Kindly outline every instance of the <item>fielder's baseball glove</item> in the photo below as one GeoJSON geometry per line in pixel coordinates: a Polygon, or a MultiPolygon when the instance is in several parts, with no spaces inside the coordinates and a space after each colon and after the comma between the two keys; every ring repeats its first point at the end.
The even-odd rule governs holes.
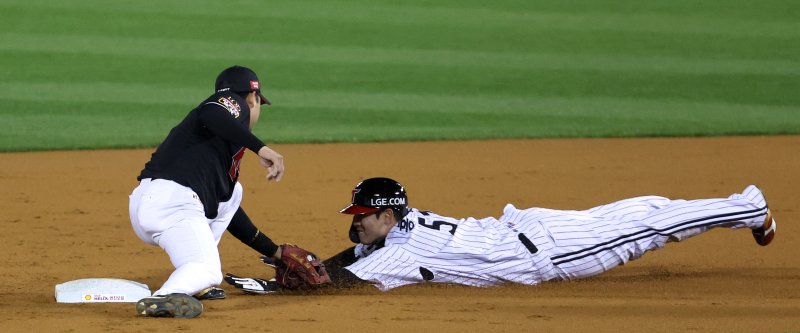
{"type": "Polygon", "coordinates": [[[269,265],[275,267],[276,271],[275,279],[278,285],[284,289],[295,290],[306,290],[315,288],[331,281],[327,271],[321,260],[314,254],[294,245],[284,243],[281,247],[281,259],[273,263],[267,257],[262,257],[262,260],[269,265]]]}

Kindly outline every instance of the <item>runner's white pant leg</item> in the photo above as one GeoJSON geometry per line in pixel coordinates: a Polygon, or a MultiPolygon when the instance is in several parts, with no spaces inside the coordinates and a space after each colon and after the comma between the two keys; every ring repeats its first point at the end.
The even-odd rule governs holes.
{"type": "Polygon", "coordinates": [[[177,293],[194,294],[206,288],[217,285],[222,281],[221,267],[216,240],[209,225],[210,220],[205,217],[203,207],[197,196],[191,189],[170,181],[157,179],[157,180],[143,180],[131,196],[130,212],[132,225],[137,235],[148,244],[158,245],[167,252],[173,265],[176,269],[160,289],[154,295],[177,293]]]}
{"type": "Polygon", "coordinates": [[[655,209],[661,208],[669,204],[671,200],[667,198],[659,196],[641,196],[622,200],[588,209],[584,211],[591,216],[615,220],[624,220],[629,219],[634,216],[640,216],[648,213],[655,209]]]}
{"type": "Polygon", "coordinates": [[[669,241],[679,241],[696,235],[715,227],[738,228],[756,228],[763,224],[766,212],[766,206],[761,192],[752,185],[741,194],[734,194],[725,199],[679,200],[667,200],[657,197],[645,197],[629,199],[583,211],[592,217],[581,216],[578,212],[565,212],[566,216],[543,219],[542,223],[548,228],[556,244],[551,259],[562,279],[571,279],[597,275],[626,262],[641,257],[645,252],[661,248],[669,241]],[[617,205],[623,211],[636,211],[635,199],[641,199],[647,202],[639,206],[639,213],[621,213],[611,208],[617,205]],[[572,215],[579,217],[575,222],[564,220],[572,215]],[[649,206],[647,210],[640,209],[649,206]]]}
{"type": "MultiPolygon", "coordinates": [[[[687,214],[700,214],[692,223],[687,223],[683,226],[670,229],[669,241],[681,241],[717,227],[721,227],[733,229],[746,228],[753,229],[763,225],[767,209],[766,202],[762,193],[757,187],[750,185],[741,193],[734,193],[726,199],[709,199],[688,201],[676,200],[675,203],[684,203],[687,207],[674,208],[673,211],[678,211],[687,214]],[[716,213],[713,218],[705,216],[716,213]]],[[[648,219],[655,225],[661,223],[658,216],[648,219]]],[[[665,242],[659,241],[656,248],[664,247],[665,242]]],[[[687,215],[680,218],[686,219],[687,215]]]]}

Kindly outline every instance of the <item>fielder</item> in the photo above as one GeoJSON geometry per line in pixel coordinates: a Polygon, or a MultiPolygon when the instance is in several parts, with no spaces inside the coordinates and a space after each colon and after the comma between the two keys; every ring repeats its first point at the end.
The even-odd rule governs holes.
{"type": "Polygon", "coordinates": [[[216,92],[198,105],[175,127],[158,147],[137,178],[140,182],[130,195],[129,210],[132,227],[138,237],[147,244],[158,245],[168,254],[175,270],[161,288],[152,295],[137,302],[137,313],[142,316],[192,318],[202,314],[203,306],[199,299],[217,299],[225,297],[223,290],[215,287],[222,281],[221,265],[217,246],[225,230],[264,256],[283,261],[298,259],[290,256],[282,256],[283,250],[295,247],[284,245],[278,246],[255,226],[240,206],[243,190],[238,180],[241,161],[247,149],[257,154],[261,165],[267,169],[267,180],[281,181],[284,171],[284,157],[268,147],[250,131],[258,123],[261,104],[272,104],[262,95],[260,81],[252,70],[238,65],[223,70],[218,76],[215,85],[216,92]]]}
{"type": "MultiPolygon", "coordinates": [[[[482,287],[493,286],[509,282],[532,285],[554,280],[571,280],[597,275],[664,246],[671,241],[680,241],[718,227],[734,229],[748,228],[760,246],[767,246],[774,238],[776,224],[761,191],[753,185],[726,198],[690,200],[674,200],[657,196],[644,196],[627,199],[581,211],[538,208],[519,209],[507,203],[501,217],[473,218],[458,219],[408,207],[408,200],[405,189],[396,181],[386,178],[371,178],[359,183],[352,192],[351,203],[340,212],[353,216],[349,237],[356,245],[319,264],[322,274],[329,274],[333,287],[345,287],[367,282],[384,291],[406,285],[425,282],[458,284],[482,287]]],[[[263,294],[297,287],[281,285],[281,275],[276,275],[278,281],[239,277],[228,273],[225,281],[246,292],[263,294]]]]}

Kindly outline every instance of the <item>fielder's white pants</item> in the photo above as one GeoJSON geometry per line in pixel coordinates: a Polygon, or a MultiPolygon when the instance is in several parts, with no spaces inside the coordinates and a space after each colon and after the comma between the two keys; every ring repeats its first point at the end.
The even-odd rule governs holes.
{"type": "Polygon", "coordinates": [[[154,179],[142,179],[130,196],[129,210],[132,227],[139,238],[146,243],[160,246],[169,256],[175,270],[164,284],[154,295],[165,295],[173,293],[181,293],[192,295],[206,288],[219,285],[222,280],[221,265],[217,246],[222,236],[240,205],[242,197],[242,186],[237,182],[230,200],[219,204],[218,215],[215,219],[206,219],[202,203],[192,189],[168,180],[154,179]]]}

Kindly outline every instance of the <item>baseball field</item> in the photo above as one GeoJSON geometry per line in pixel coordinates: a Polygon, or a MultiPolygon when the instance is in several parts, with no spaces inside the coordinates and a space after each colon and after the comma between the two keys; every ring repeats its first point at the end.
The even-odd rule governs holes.
{"type": "MultiPolygon", "coordinates": [[[[387,1],[233,1],[3,0],[0,4],[0,223],[3,227],[0,279],[0,332],[307,331],[338,332],[399,331],[476,332],[800,332],[800,225],[800,204],[796,195],[800,177],[800,5],[790,0],[654,1],[387,1]],[[292,242],[327,257],[351,245],[347,239],[350,219],[337,211],[348,203],[353,185],[366,177],[389,176],[406,185],[411,206],[455,217],[500,216],[503,206],[584,209],[624,198],[652,194],[684,199],[728,196],[753,183],[763,188],[779,226],[774,243],[766,247],[756,245],[748,230],[716,230],[648,254],[641,259],[592,279],[527,286],[511,285],[484,289],[427,283],[382,293],[371,287],[335,292],[246,295],[225,284],[227,299],[204,302],[206,310],[197,320],[137,318],[133,303],[56,304],[54,285],[74,279],[108,277],[136,280],[156,290],[173,269],[162,250],[142,244],[130,228],[127,197],[154,148],[189,110],[213,92],[213,79],[220,70],[235,63],[256,69],[273,106],[266,110],[254,132],[287,159],[284,180],[269,184],[253,155],[244,158],[241,180],[245,188],[243,206],[258,226],[277,242],[292,242]]],[[[251,250],[227,234],[219,245],[224,272],[266,278],[273,274],[251,250]]]]}

